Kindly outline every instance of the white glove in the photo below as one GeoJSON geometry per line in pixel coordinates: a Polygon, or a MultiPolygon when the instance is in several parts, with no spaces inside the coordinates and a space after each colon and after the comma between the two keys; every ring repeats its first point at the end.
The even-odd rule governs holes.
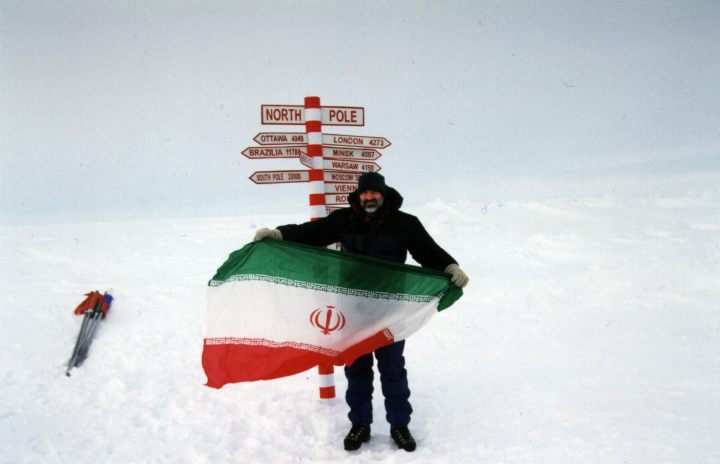
{"type": "Polygon", "coordinates": [[[446,267],[445,272],[451,274],[451,282],[458,287],[462,288],[466,286],[469,281],[469,277],[459,268],[458,264],[453,263],[446,267]]]}
{"type": "Polygon", "coordinates": [[[266,238],[278,240],[283,240],[282,235],[280,230],[277,229],[261,228],[256,231],[254,241],[258,241],[266,238]]]}

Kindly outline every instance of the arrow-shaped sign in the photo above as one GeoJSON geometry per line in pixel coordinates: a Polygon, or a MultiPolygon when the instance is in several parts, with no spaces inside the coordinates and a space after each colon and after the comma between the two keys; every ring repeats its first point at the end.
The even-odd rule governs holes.
{"type": "MultiPolygon", "coordinates": [[[[331,146],[335,146],[382,149],[386,148],[392,144],[385,137],[373,137],[349,135],[331,134],[322,134],[322,139],[323,145],[331,146]]],[[[252,139],[261,145],[282,145],[303,144],[307,144],[307,134],[295,132],[260,132],[252,139]]]]}
{"type": "Polygon", "coordinates": [[[357,188],[357,183],[343,183],[325,182],[324,185],[325,193],[340,194],[348,194],[354,192],[357,188]]]}
{"type": "Polygon", "coordinates": [[[278,171],[256,171],[248,178],[256,184],[292,183],[303,182],[309,182],[309,171],[305,170],[280,170],[278,171]]]}
{"type": "Polygon", "coordinates": [[[302,154],[299,158],[300,163],[309,168],[314,169],[315,167],[313,163],[313,157],[308,156],[307,154],[302,154]]]}
{"type": "MultiPolygon", "coordinates": [[[[381,167],[377,163],[368,161],[360,161],[341,159],[327,158],[323,158],[323,169],[327,170],[356,172],[363,172],[380,171],[381,167]]],[[[302,164],[310,168],[314,168],[313,163],[313,158],[304,154],[303,154],[298,158],[302,164]]]]}
{"type": "Polygon", "coordinates": [[[325,205],[342,205],[348,203],[348,194],[325,194],[325,205]]]}
{"type": "Polygon", "coordinates": [[[291,132],[260,132],[252,139],[260,145],[277,145],[300,144],[307,144],[307,137],[305,133],[291,132]]]}
{"type": "Polygon", "coordinates": [[[356,147],[363,147],[381,149],[386,148],[391,145],[390,141],[383,137],[374,137],[350,135],[332,134],[323,134],[323,145],[356,147]]]}
{"type": "Polygon", "coordinates": [[[359,172],[352,172],[336,171],[324,170],[324,178],[325,182],[351,183],[355,184],[359,181],[359,177],[363,174],[359,172]]]}
{"type": "Polygon", "coordinates": [[[282,146],[280,147],[249,147],[242,151],[242,155],[248,158],[253,159],[284,158],[297,158],[306,152],[305,146],[282,146]]]}
{"type": "Polygon", "coordinates": [[[379,159],[382,155],[377,150],[371,149],[358,149],[334,147],[323,147],[323,154],[325,157],[349,159],[371,161],[379,159]]]}
{"type": "MultiPolygon", "coordinates": [[[[310,179],[310,170],[275,170],[273,171],[256,171],[248,178],[257,184],[287,183],[308,182],[310,179]]],[[[351,192],[355,190],[361,173],[357,172],[348,172],[324,170],[323,175],[326,187],[326,193],[330,193],[351,192]],[[340,187],[341,185],[348,186],[353,186],[353,190],[348,190],[347,187],[340,187]]]]}
{"type": "Polygon", "coordinates": [[[324,169],[328,170],[332,170],[356,172],[373,172],[380,171],[381,167],[377,163],[371,162],[363,162],[351,160],[334,159],[330,158],[324,158],[324,169]]]}

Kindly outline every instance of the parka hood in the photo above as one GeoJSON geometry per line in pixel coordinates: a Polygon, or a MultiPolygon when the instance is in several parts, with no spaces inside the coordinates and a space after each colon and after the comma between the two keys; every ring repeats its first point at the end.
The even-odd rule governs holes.
{"type": "MultiPolygon", "coordinates": [[[[402,207],[403,199],[402,195],[396,190],[390,186],[386,186],[386,192],[383,198],[383,206],[381,207],[379,217],[384,218],[397,212],[402,207]]],[[[359,197],[360,192],[357,190],[348,195],[348,201],[356,215],[356,217],[365,217],[366,214],[360,204],[359,197]]]]}

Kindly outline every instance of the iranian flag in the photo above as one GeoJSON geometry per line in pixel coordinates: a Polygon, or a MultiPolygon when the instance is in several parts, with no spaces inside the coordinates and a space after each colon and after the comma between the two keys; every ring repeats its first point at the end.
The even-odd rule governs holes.
{"type": "Polygon", "coordinates": [[[251,243],[232,253],[209,283],[207,299],[207,329],[202,358],[203,365],[210,387],[219,388],[228,383],[273,379],[298,373],[318,365],[345,365],[378,348],[406,338],[423,326],[433,315],[453,304],[462,294],[462,290],[451,283],[448,274],[434,270],[278,240],[266,240],[251,243]]]}

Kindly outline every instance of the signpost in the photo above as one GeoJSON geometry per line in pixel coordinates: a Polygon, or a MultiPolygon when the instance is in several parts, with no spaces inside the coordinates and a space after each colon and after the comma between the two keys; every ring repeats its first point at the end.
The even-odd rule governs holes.
{"type": "MultiPolygon", "coordinates": [[[[301,105],[261,105],[261,124],[266,125],[297,125],[306,123],[305,112],[305,107],[301,105]]],[[[323,125],[336,126],[364,126],[364,107],[331,106],[321,106],[321,122],[323,125]]]]}
{"type": "MultiPolygon", "coordinates": [[[[378,171],[382,169],[376,161],[383,155],[378,151],[392,145],[385,137],[377,137],[323,133],[322,126],[365,126],[365,107],[339,106],[320,106],[320,97],[305,97],[305,105],[262,104],[260,108],[260,120],[262,125],[304,125],[306,132],[260,132],[252,138],[259,146],[251,146],[242,151],[242,155],[249,159],[274,159],[297,158],[307,169],[256,171],[248,177],[254,184],[308,183],[310,192],[308,200],[311,210],[311,220],[316,220],[348,204],[348,196],[357,189],[357,183],[361,173],[378,171]]],[[[335,398],[333,365],[319,366],[320,398],[335,398]]]]}

